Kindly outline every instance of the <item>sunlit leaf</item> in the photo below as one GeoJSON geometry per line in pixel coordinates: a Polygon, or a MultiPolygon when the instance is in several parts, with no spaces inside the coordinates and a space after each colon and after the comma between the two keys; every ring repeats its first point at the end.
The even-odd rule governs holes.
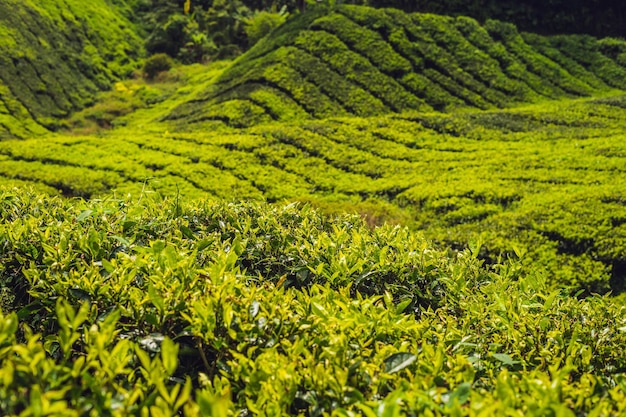
{"type": "Polygon", "coordinates": [[[417,357],[416,355],[406,352],[399,352],[390,356],[384,361],[385,367],[385,372],[391,374],[398,372],[404,369],[416,361],[417,357]]]}
{"type": "Polygon", "coordinates": [[[173,375],[177,367],[178,363],[178,353],[179,347],[169,338],[165,337],[162,341],[161,346],[161,354],[162,362],[166,371],[168,375],[173,375]]]}
{"type": "Polygon", "coordinates": [[[254,300],[251,304],[249,308],[249,312],[252,318],[255,318],[258,314],[260,309],[260,305],[258,301],[254,300]]]}
{"type": "Polygon", "coordinates": [[[507,354],[495,353],[493,353],[490,355],[499,361],[503,364],[508,366],[512,366],[517,364],[521,362],[514,360],[507,354]]]}
{"type": "Polygon", "coordinates": [[[154,333],[140,339],[138,343],[141,348],[146,351],[152,353],[156,353],[160,352],[161,348],[161,344],[163,343],[164,337],[161,333],[154,333]]]}
{"type": "Polygon", "coordinates": [[[76,220],[77,222],[81,222],[88,218],[93,212],[94,211],[88,209],[83,211],[76,217],[76,220]]]}

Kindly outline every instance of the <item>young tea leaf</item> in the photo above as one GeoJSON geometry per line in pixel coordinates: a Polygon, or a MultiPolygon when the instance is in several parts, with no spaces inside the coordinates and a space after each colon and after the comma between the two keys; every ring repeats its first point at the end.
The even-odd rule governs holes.
{"type": "Polygon", "coordinates": [[[249,311],[252,318],[254,318],[258,315],[260,307],[260,304],[256,300],[252,302],[249,308],[249,311]]]}
{"type": "Polygon", "coordinates": [[[93,211],[88,209],[83,211],[76,217],[76,221],[80,223],[81,222],[88,218],[93,212],[93,211]]]}
{"type": "Polygon", "coordinates": [[[399,313],[403,313],[407,308],[413,301],[411,298],[407,298],[399,303],[396,307],[396,312],[399,313]]]}
{"type": "Polygon", "coordinates": [[[189,227],[182,225],[181,224],[180,229],[181,231],[184,236],[189,239],[194,240],[196,239],[196,237],[193,232],[189,227]]]}
{"type": "Polygon", "coordinates": [[[164,368],[168,375],[169,376],[173,375],[177,367],[178,363],[178,352],[179,348],[169,337],[165,337],[161,344],[161,357],[164,368]]]}
{"type": "Polygon", "coordinates": [[[514,366],[514,365],[519,363],[519,361],[514,360],[507,354],[494,353],[492,356],[503,364],[507,366],[514,366]]]}
{"type": "Polygon", "coordinates": [[[394,354],[390,356],[384,361],[385,365],[385,372],[391,374],[398,372],[403,369],[407,367],[411,364],[416,361],[417,357],[416,355],[406,352],[400,352],[394,354]]]}
{"type": "Polygon", "coordinates": [[[154,305],[161,312],[163,312],[165,308],[164,300],[162,296],[158,292],[154,286],[155,285],[149,284],[148,288],[148,292],[150,299],[154,305]]]}
{"type": "Polygon", "coordinates": [[[131,244],[129,240],[121,236],[116,235],[114,235],[110,237],[115,240],[117,241],[122,245],[126,247],[130,247],[131,244]]]}

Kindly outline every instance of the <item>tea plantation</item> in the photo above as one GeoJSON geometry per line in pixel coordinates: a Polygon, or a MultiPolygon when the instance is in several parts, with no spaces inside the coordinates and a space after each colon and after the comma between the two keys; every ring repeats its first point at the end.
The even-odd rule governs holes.
{"type": "Polygon", "coordinates": [[[557,98],[587,96],[614,88],[626,89],[626,41],[614,39],[599,40],[586,36],[545,37],[518,33],[514,25],[490,20],[483,27],[470,18],[456,18],[425,14],[407,14],[397,10],[344,6],[329,14],[312,12],[291,20],[256,45],[228,68],[220,78],[195,98],[175,108],[167,118],[186,123],[209,120],[221,120],[238,127],[264,122],[335,116],[371,116],[412,110],[422,112],[463,108],[492,109],[557,98]]]}
{"type": "Polygon", "coordinates": [[[142,64],[141,30],[131,20],[130,1],[0,3],[0,369],[0,415],[21,416],[303,415],[308,416],[618,416],[626,414],[626,310],[623,305],[626,273],[626,40],[578,35],[544,36],[519,32],[512,24],[355,6],[315,7],[293,16],[237,59],[176,67],[149,80],[128,77],[142,64]]]}

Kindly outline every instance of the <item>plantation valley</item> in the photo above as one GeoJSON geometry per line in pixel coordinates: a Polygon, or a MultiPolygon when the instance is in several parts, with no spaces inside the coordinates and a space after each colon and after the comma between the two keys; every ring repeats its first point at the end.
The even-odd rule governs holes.
{"type": "MultiPolygon", "coordinates": [[[[554,15],[554,33],[539,29],[521,15],[507,22],[506,6],[478,10],[471,1],[464,10],[452,2],[419,2],[419,9],[400,1],[318,2],[116,0],[0,2],[0,412],[12,416],[146,415],[461,416],[621,416],[626,411],[626,312],[624,306],[626,263],[626,42],[618,31],[619,8],[611,21],[599,8],[593,15],[593,27],[560,2],[564,15],[554,15]],[[561,19],[575,23],[568,34],[561,19]]],[[[529,1],[528,17],[539,12],[529,1]]]]}

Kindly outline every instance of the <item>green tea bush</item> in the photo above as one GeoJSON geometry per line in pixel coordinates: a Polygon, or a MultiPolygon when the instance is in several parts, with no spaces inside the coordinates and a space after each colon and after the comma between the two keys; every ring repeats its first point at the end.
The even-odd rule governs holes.
{"type": "Polygon", "coordinates": [[[0,283],[15,299],[6,301],[0,319],[0,407],[6,414],[123,415],[234,415],[238,413],[328,415],[484,415],[485,410],[512,415],[542,415],[554,409],[563,415],[619,415],[624,412],[626,362],[619,347],[625,343],[626,309],[605,297],[572,298],[562,289],[551,289],[541,273],[523,273],[517,260],[484,267],[479,259],[480,245],[458,253],[437,250],[421,236],[399,227],[366,228],[358,217],[326,218],[307,207],[244,203],[160,201],[144,195],[141,202],[116,199],[89,202],[48,197],[14,189],[0,193],[0,283]]]}
{"type": "Polygon", "coordinates": [[[142,71],[146,79],[151,80],[155,78],[159,73],[169,71],[173,65],[173,61],[167,54],[163,53],[159,53],[153,55],[146,59],[143,66],[142,71]]]}

